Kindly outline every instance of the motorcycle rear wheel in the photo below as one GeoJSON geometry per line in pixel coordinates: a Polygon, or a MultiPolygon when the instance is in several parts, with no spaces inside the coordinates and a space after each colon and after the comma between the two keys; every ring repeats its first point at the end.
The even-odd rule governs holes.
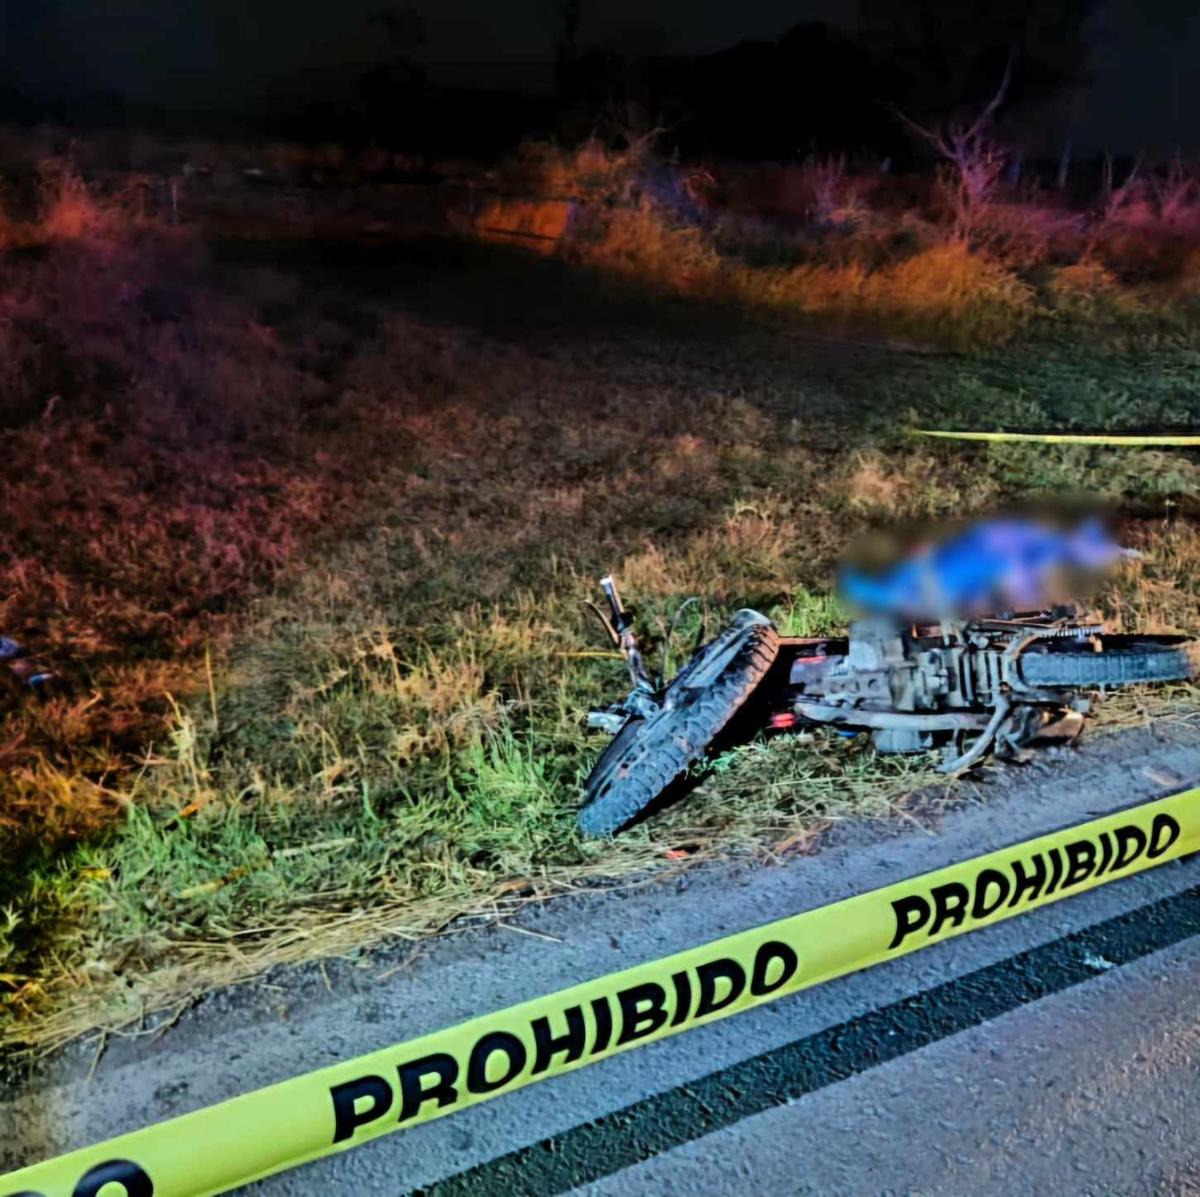
{"type": "Polygon", "coordinates": [[[1024,651],[1018,659],[1019,673],[1027,685],[1051,689],[1075,690],[1118,687],[1133,684],[1189,680],[1200,675],[1200,641],[1174,636],[1126,635],[1101,635],[1083,640],[1053,639],[1037,642],[1024,651]]]}
{"type": "Polygon", "coordinates": [[[665,689],[662,708],[646,718],[631,716],[605,749],[584,783],[584,804],[576,817],[580,832],[589,837],[612,836],[644,810],[706,754],[711,744],[756,689],[779,654],[779,636],[771,622],[755,611],[742,610],[719,636],[695,654],[665,689]]]}

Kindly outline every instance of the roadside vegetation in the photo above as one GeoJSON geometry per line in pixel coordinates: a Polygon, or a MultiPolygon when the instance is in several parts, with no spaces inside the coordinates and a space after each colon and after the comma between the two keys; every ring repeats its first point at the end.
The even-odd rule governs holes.
{"type": "MultiPolygon", "coordinates": [[[[0,289],[0,632],[27,643],[63,680],[40,700],[14,683],[0,692],[0,1042],[56,1045],[94,1026],[115,1027],[267,967],[437,932],[465,913],[494,918],[522,903],[607,880],[631,882],[723,854],[774,860],[806,849],[832,820],[902,811],[906,794],[935,783],[932,759],[876,757],[864,744],[821,735],[757,743],[723,756],[693,796],[605,846],[578,841],[572,827],[580,782],[598,746],[580,729],[587,706],[620,695],[625,679],[581,606],[601,572],[616,569],[650,636],[662,638],[680,601],[701,598],[672,652],[743,604],[764,609],[790,634],[836,631],[848,616],[830,596],[836,559],[854,536],[900,519],[955,518],[1045,496],[1083,496],[1112,506],[1123,542],[1141,550],[1096,600],[1119,628],[1200,633],[1200,539],[1188,517],[1200,492],[1200,465],[1187,451],[923,443],[905,434],[912,425],[1081,431],[1195,428],[1199,411],[1200,188],[1181,168],[1109,189],[1090,207],[990,193],[965,229],[951,190],[855,174],[842,163],[808,163],[778,177],[786,205],[738,178],[669,170],[639,144],[617,153],[592,144],[572,153],[530,146],[507,167],[492,197],[456,207],[416,237],[380,196],[382,231],[351,237],[340,194],[312,199],[305,220],[257,191],[251,231],[218,194],[123,182],[85,183],[68,163],[50,163],[8,198],[0,289]]],[[[1189,709],[1195,695],[1185,687],[1109,701],[1099,725],[1189,709]]]]}

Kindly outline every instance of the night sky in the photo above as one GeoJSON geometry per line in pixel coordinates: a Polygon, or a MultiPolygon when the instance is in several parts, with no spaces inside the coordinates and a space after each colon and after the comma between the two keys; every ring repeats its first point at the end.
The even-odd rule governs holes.
{"type": "MultiPolygon", "coordinates": [[[[131,102],[171,108],[234,111],[259,107],[267,94],[309,89],[314,77],[344,80],[379,56],[381,35],[365,20],[379,0],[0,0],[5,25],[1,64],[8,84],[42,100],[98,92],[120,93],[131,102]]],[[[1076,148],[1160,152],[1200,150],[1200,13],[1192,0],[1103,0],[1089,26],[1093,80],[1076,99],[1076,148]]],[[[593,0],[586,4],[581,44],[702,54],[744,39],[772,38],[801,20],[821,20],[854,28],[857,4],[823,0],[593,0]]],[[[414,5],[427,19],[428,39],[420,54],[435,81],[534,88],[549,86],[554,0],[428,0],[414,5]]]]}

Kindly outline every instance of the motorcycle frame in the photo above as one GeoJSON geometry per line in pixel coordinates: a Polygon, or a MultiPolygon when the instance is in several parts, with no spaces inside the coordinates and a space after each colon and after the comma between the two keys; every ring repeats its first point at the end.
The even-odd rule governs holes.
{"type": "MultiPolygon", "coordinates": [[[[1056,637],[1087,638],[1101,632],[1101,623],[1080,619],[1073,607],[1054,611],[984,616],[971,620],[907,625],[888,617],[874,617],[853,622],[846,638],[781,637],[775,665],[762,685],[776,688],[758,696],[768,712],[766,729],[785,730],[820,724],[871,735],[878,751],[918,752],[958,740],[962,749],[942,762],[941,770],[956,774],[972,767],[1000,740],[1011,753],[1019,755],[1030,736],[1031,718],[1019,716],[1020,708],[1033,713],[1033,729],[1054,725],[1053,711],[1064,739],[1075,735],[1088,704],[1075,691],[1035,688],[1025,683],[1019,668],[1020,655],[1036,641],[1056,637]]],[[[630,718],[649,717],[657,710],[664,681],[651,679],[633,625],[633,613],[624,606],[612,576],[600,579],[609,612],[588,604],[625,660],[633,686],[623,703],[589,714],[588,724],[616,734],[630,718]]]]}

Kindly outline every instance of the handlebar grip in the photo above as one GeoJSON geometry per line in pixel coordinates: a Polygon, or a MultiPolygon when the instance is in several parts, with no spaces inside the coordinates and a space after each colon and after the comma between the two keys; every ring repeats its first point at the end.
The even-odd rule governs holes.
{"type": "Polygon", "coordinates": [[[623,608],[614,578],[609,574],[600,579],[599,584],[605,594],[614,615],[622,614],[623,608]]]}
{"type": "Polygon", "coordinates": [[[609,574],[600,579],[599,584],[605,595],[612,613],[613,623],[618,631],[623,631],[632,622],[632,618],[623,606],[614,578],[609,574]]]}

